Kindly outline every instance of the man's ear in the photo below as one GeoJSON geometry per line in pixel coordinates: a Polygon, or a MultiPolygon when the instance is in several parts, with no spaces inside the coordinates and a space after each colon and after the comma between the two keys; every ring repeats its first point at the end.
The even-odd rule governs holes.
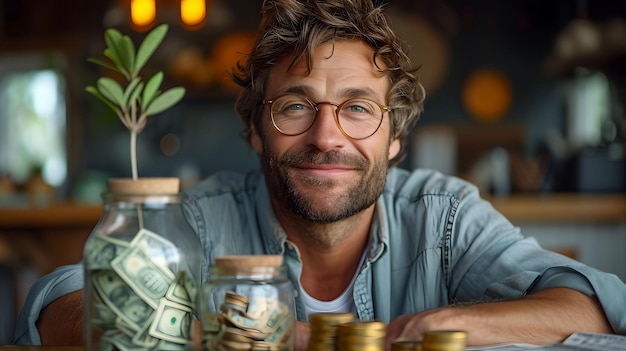
{"type": "Polygon", "coordinates": [[[401,145],[400,140],[398,139],[393,139],[391,143],[389,148],[389,152],[388,159],[390,160],[397,156],[400,151],[401,145]]]}
{"type": "Polygon", "coordinates": [[[251,127],[250,136],[250,142],[252,146],[258,154],[261,154],[263,150],[263,143],[261,138],[253,124],[251,127]]]}

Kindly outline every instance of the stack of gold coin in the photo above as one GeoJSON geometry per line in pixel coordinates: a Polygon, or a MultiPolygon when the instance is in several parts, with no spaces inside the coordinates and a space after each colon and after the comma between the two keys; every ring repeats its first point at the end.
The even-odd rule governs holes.
{"type": "Polygon", "coordinates": [[[423,351],[464,351],[466,344],[467,334],[465,331],[455,330],[433,330],[425,332],[422,347],[423,351]]]}
{"type": "Polygon", "coordinates": [[[308,346],[308,351],[331,351],[336,350],[337,329],[340,325],[354,321],[354,316],[350,313],[317,313],[309,315],[309,319],[311,327],[311,335],[308,346]]]}
{"type": "Polygon", "coordinates": [[[391,347],[391,351],[422,351],[422,343],[420,340],[404,339],[398,339],[394,341],[393,340],[391,347]]]}
{"type": "Polygon", "coordinates": [[[377,321],[360,321],[340,325],[338,329],[338,350],[345,351],[357,350],[362,351],[383,351],[386,332],[386,326],[383,322],[377,321]]]}

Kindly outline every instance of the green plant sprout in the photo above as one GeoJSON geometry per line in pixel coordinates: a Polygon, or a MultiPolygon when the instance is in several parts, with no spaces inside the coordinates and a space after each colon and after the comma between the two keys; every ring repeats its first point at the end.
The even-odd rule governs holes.
{"type": "Polygon", "coordinates": [[[157,72],[145,84],[140,75],[142,69],[161,43],[167,33],[168,27],[165,23],[156,27],[147,34],[137,51],[131,38],[116,29],[110,28],[105,31],[105,39],[106,47],[103,55],[110,60],[106,61],[88,57],[88,61],[121,74],[127,82],[125,87],[112,78],[102,77],[97,80],[96,86],[87,86],[86,91],[92,94],[109,106],[116,114],[131,134],[130,149],[132,176],[133,180],[138,180],[136,144],[137,137],[145,127],[148,117],[160,113],[178,103],[185,96],[185,89],[181,87],[174,87],[164,91],[159,90],[165,76],[162,71],[157,72]]]}

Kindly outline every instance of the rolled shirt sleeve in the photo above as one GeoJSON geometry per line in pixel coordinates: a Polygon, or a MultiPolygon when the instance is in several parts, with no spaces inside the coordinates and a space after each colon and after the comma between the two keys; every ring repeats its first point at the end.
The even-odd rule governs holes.
{"type": "Polygon", "coordinates": [[[585,265],[577,265],[575,266],[559,266],[548,268],[537,280],[529,290],[536,291],[554,287],[564,287],[571,288],[591,296],[595,296],[598,300],[614,332],[618,334],[626,334],[626,317],[623,312],[626,307],[626,285],[620,278],[613,274],[607,273],[585,265]]]}
{"type": "Polygon", "coordinates": [[[84,273],[82,264],[75,264],[57,268],[52,272],[36,281],[29,291],[23,307],[18,318],[15,335],[12,344],[21,345],[41,345],[41,339],[36,324],[41,311],[49,304],[60,297],[74,291],[82,289],[84,285],[84,273]]]}
{"type": "Polygon", "coordinates": [[[461,201],[455,219],[451,247],[451,286],[457,300],[484,300],[513,299],[523,297],[526,293],[557,287],[570,288],[598,299],[611,326],[616,333],[626,334],[626,285],[616,275],[601,271],[570,258],[542,248],[533,237],[523,237],[521,232],[487,202],[473,195],[461,201]]]}

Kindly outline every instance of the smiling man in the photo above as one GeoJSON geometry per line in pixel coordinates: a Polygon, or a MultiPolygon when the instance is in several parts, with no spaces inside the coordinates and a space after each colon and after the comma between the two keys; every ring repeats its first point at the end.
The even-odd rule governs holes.
{"type": "MultiPolygon", "coordinates": [[[[460,179],[424,169],[410,171],[394,167],[404,157],[404,140],[422,111],[424,92],[400,42],[388,25],[381,9],[368,0],[328,0],[324,1],[266,0],[263,5],[263,17],[257,38],[247,61],[233,71],[233,79],[244,88],[235,107],[243,122],[247,140],[261,157],[262,171],[247,174],[217,173],[188,189],[187,218],[204,247],[203,275],[216,256],[242,254],[282,254],[296,293],[296,350],[306,350],[310,332],[307,316],[316,312],[349,312],[361,320],[378,320],[387,323],[387,349],[395,338],[420,339],[428,329],[466,329],[470,345],[518,342],[537,344],[556,343],[578,331],[626,334],[626,285],[616,277],[541,248],[534,240],[527,238],[478,194],[476,187],[460,179]]],[[[81,310],[82,269],[77,265],[59,269],[36,284],[31,291],[16,334],[16,343],[60,344],[80,342],[80,316],[68,323],[67,314],[81,310]]]]}

